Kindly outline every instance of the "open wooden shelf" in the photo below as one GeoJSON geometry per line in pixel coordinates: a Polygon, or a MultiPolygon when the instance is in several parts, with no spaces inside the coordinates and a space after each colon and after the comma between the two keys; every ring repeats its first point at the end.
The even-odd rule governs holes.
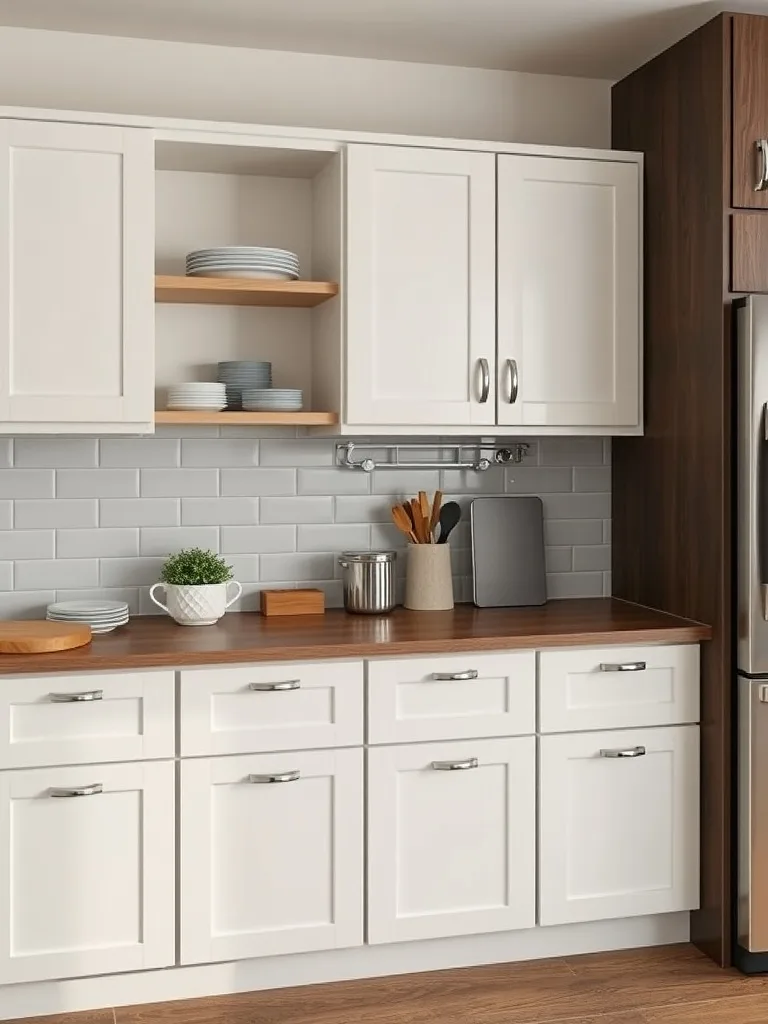
{"type": "Polygon", "coordinates": [[[333,282],[260,280],[235,278],[208,278],[162,275],[155,277],[155,298],[157,302],[237,305],[283,307],[314,307],[337,295],[339,290],[338,284],[333,282]]]}
{"type": "Polygon", "coordinates": [[[317,426],[336,425],[339,420],[338,414],[333,412],[257,412],[225,411],[217,412],[157,410],[155,416],[155,424],[177,424],[196,425],[205,424],[228,425],[276,425],[317,426]]]}

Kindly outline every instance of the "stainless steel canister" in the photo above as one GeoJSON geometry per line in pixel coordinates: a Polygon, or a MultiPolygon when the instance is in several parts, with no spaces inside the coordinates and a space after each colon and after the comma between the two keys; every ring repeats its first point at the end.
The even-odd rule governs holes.
{"type": "Polygon", "coordinates": [[[395,551],[363,552],[343,552],[338,562],[344,570],[343,577],[343,587],[344,607],[349,612],[364,614],[380,614],[390,612],[395,606],[395,562],[397,555],[395,551]]]}

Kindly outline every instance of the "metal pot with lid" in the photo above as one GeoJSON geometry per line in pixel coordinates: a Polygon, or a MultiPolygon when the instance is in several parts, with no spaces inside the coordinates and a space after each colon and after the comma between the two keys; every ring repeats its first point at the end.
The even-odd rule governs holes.
{"type": "Polygon", "coordinates": [[[397,555],[396,551],[350,551],[342,553],[339,563],[343,570],[343,596],[345,609],[349,612],[361,614],[383,614],[392,611],[396,604],[395,585],[395,564],[397,555]]]}

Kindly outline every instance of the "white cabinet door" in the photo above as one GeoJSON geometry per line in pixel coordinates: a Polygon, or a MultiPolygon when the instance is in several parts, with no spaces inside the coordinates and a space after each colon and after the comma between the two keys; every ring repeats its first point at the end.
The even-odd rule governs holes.
{"type": "Polygon", "coordinates": [[[491,154],[398,147],[353,145],[347,151],[347,368],[346,419],[347,423],[393,426],[495,424],[495,157],[491,154]]]}
{"type": "Polygon", "coordinates": [[[175,956],[175,860],[174,765],[171,761],[0,772],[0,948],[0,984],[140,970],[173,965],[175,956]]]}
{"type": "Polygon", "coordinates": [[[584,427],[637,427],[641,424],[640,241],[640,178],[638,164],[540,157],[499,156],[498,168],[498,421],[500,425],[584,427]]]}
{"type": "Polygon", "coordinates": [[[490,739],[375,748],[368,750],[368,942],[379,943],[526,928],[535,926],[535,737],[490,739]]]}
{"type": "Polygon", "coordinates": [[[0,120],[0,423],[12,424],[16,432],[41,424],[92,425],[107,430],[110,424],[148,425],[154,418],[154,161],[152,132],[115,127],[0,120]]]}
{"type": "Polygon", "coordinates": [[[549,925],[688,910],[699,906],[699,727],[685,726],[548,736],[540,738],[539,879],[540,925],[549,925]]]}
{"type": "Polygon", "coordinates": [[[185,964],[240,959],[268,955],[355,946],[362,943],[363,917],[363,752],[359,749],[202,758],[181,762],[181,962],[185,964]]]}

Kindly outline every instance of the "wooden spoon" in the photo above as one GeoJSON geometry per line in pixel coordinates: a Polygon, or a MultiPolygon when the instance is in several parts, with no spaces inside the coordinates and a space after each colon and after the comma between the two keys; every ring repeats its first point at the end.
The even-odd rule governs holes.
{"type": "Polygon", "coordinates": [[[414,543],[418,543],[417,538],[413,530],[412,523],[409,517],[402,506],[398,505],[392,507],[392,518],[396,526],[414,543]]]}
{"type": "Polygon", "coordinates": [[[416,497],[411,500],[411,510],[414,527],[414,532],[417,538],[417,543],[426,543],[426,525],[423,518],[419,501],[416,497]]]}
{"type": "Polygon", "coordinates": [[[435,544],[435,531],[438,523],[443,496],[441,490],[435,492],[429,524],[430,542],[435,544]]]}

